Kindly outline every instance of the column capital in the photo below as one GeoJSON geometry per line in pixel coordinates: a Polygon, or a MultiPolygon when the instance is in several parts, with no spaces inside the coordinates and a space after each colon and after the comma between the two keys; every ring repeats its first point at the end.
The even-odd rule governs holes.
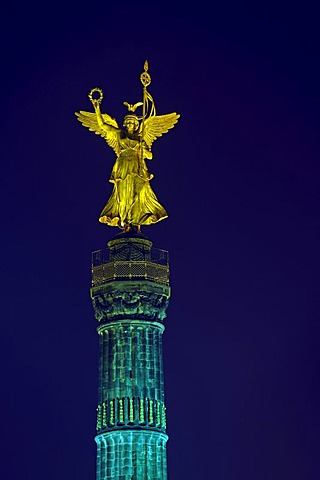
{"type": "Polygon", "coordinates": [[[132,319],[161,322],[165,319],[170,296],[170,287],[166,285],[162,285],[148,280],[136,281],[116,280],[92,288],[90,292],[94,308],[95,316],[99,323],[103,323],[117,320],[132,319]]]}

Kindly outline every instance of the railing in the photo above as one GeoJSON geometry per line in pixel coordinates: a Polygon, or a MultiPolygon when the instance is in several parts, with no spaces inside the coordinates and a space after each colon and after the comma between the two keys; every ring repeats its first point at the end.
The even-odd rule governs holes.
{"type": "Polygon", "coordinates": [[[92,253],[92,286],[96,286],[115,279],[123,279],[130,280],[147,279],[162,284],[169,284],[169,269],[168,252],[164,250],[153,248],[147,250],[133,248],[129,251],[127,248],[111,252],[107,249],[99,250],[92,253]]]}

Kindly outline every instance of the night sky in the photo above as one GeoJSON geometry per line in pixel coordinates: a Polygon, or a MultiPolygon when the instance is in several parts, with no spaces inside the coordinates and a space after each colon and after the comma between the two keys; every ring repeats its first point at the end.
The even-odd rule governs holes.
{"type": "Polygon", "coordinates": [[[164,336],[164,359],[168,433],[168,480],[318,480],[320,476],[319,294],[320,172],[320,81],[319,58],[320,36],[317,10],[308,1],[295,4],[280,2],[217,2],[219,6],[196,2],[189,6],[172,2],[140,3],[75,3],[9,4],[2,11],[1,52],[1,203],[2,207],[1,234],[1,413],[1,480],[95,479],[95,434],[98,370],[98,337],[89,294],[91,251],[103,248],[120,230],[100,224],[97,219],[111,192],[109,177],[115,156],[103,139],[81,126],[73,113],[80,110],[93,111],[87,94],[96,85],[105,91],[101,109],[121,121],[127,110],[121,102],[140,102],[142,93],[139,77],[148,58],[152,83],[150,87],[159,115],[176,111],[182,115],[176,127],[153,144],[153,161],[148,164],[155,193],[170,215],[167,220],[142,230],[156,246],[170,251],[172,296],[164,336]]]}

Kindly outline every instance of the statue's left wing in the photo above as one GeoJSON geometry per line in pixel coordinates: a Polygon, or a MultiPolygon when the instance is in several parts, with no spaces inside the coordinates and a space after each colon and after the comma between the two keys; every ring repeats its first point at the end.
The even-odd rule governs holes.
{"type": "MultiPolygon", "coordinates": [[[[89,128],[89,130],[94,132],[98,135],[102,136],[107,142],[110,147],[114,150],[117,155],[119,154],[119,149],[118,144],[117,137],[111,128],[110,131],[101,128],[98,123],[96,114],[89,112],[81,111],[75,113],[78,119],[85,127],[89,128]]],[[[104,113],[102,116],[105,125],[119,129],[117,122],[114,118],[104,113]]]]}
{"type": "Polygon", "coordinates": [[[160,137],[165,133],[167,133],[169,129],[173,128],[179,119],[180,115],[174,112],[174,113],[158,116],[153,116],[149,117],[144,121],[144,125],[141,123],[141,132],[143,136],[143,139],[146,143],[150,149],[152,144],[158,137],[160,137]]]}

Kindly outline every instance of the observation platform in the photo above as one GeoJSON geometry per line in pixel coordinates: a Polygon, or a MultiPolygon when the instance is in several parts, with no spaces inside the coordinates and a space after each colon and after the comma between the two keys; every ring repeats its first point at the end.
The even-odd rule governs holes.
{"type": "Polygon", "coordinates": [[[156,248],[152,246],[152,242],[142,235],[136,234],[120,234],[119,236],[108,242],[108,248],[95,251],[92,254],[92,288],[115,280],[149,280],[164,285],[169,285],[169,256],[168,251],[156,248]]]}

